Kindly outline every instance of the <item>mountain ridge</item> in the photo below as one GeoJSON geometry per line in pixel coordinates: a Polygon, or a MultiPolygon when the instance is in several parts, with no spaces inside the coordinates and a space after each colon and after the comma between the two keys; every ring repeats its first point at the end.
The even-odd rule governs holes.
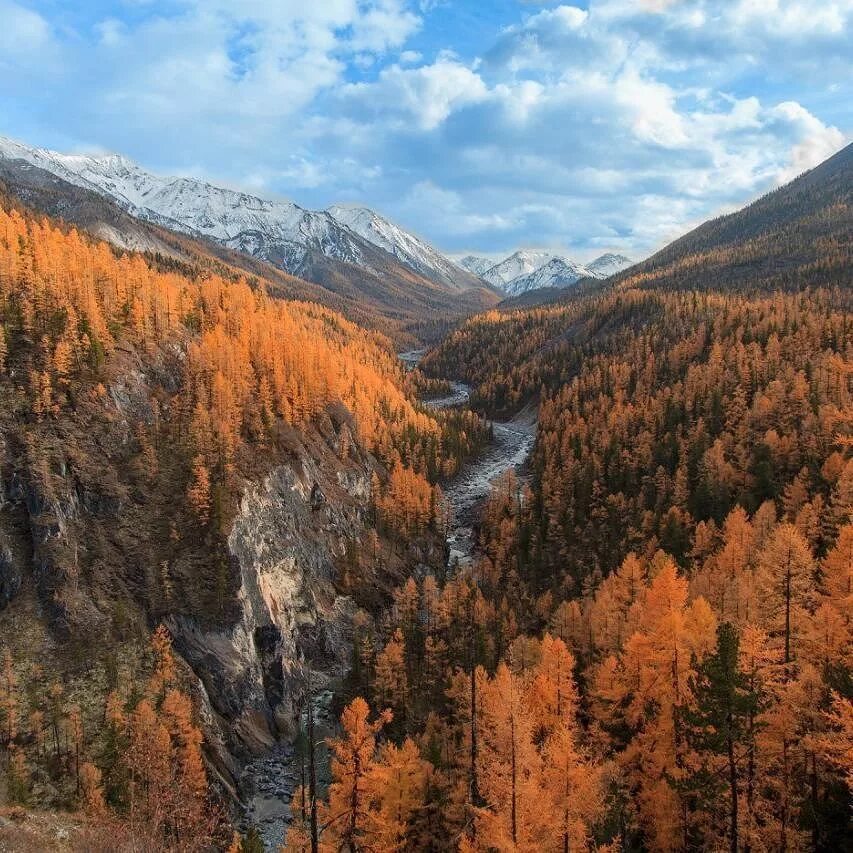
{"type": "Polygon", "coordinates": [[[571,286],[583,278],[605,279],[632,265],[634,261],[621,254],[605,253],[585,265],[565,256],[539,250],[519,249],[501,261],[495,263],[484,257],[469,255],[460,260],[460,264],[493,285],[499,288],[510,297],[516,297],[533,290],[548,288],[560,289],[571,286]]]}
{"type": "Polygon", "coordinates": [[[480,278],[453,262],[415,235],[406,231],[372,209],[362,206],[334,204],[326,210],[337,222],[343,224],[367,241],[385,250],[419,273],[459,291],[481,286],[480,278]]]}
{"type": "Polygon", "coordinates": [[[511,281],[506,288],[507,295],[517,296],[530,291],[546,288],[556,288],[561,289],[571,286],[582,278],[596,277],[590,268],[567,259],[553,256],[548,262],[526,275],[521,276],[511,281]]]}
{"type": "Polygon", "coordinates": [[[352,208],[337,204],[324,211],[312,211],[291,201],[265,199],[247,192],[217,186],[207,181],[185,177],[164,177],[152,174],[121,154],[95,156],[65,154],[44,148],[37,148],[0,136],[0,158],[21,159],[75,184],[111,199],[130,214],[174,230],[214,240],[225,246],[273,262],[291,275],[310,275],[315,253],[381,276],[387,263],[383,259],[378,261],[371,249],[381,249],[397,261],[442,288],[457,293],[482,287],[482,282],[423,241],[370,209],[358,208],[361,217],[352,217],[352,208]]]}

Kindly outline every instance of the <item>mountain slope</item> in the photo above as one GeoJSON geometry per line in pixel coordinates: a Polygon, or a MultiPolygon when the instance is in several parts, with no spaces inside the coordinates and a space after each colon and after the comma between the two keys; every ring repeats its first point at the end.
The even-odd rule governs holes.
{"type": "Polygon", "coordinates": [[[501,312],[501,325],[496,329],[489,316],[469,320],[421,363],[423,369],[442,376],[451,371],[476,387],[471,399],[488,410],[505,411],[563,380],[581,364],[551,357],[574,344],[608,341],[618,351],[619,336],[647,324],[658,323],[663,307],[636,292],[674,291],[691,300],[694,291],[715,294],[717,307],[728,293],[750,296],[776,290],[794,291],[824,289],[830,292],[819,297],[836,309],[850,312],[853,289],[853,144],[806,174],[733,214],[707,222],[670,244],[652,257],[604,281],[586,281],[542,307],[522,299],[510,301],[501,312]],[[615,301],[606,312],[598,309],[615,292],[615,301]]]}
{"type": "Polygon", "coordinates": [[[24,160],[69,182],[109,198],[134,217],[186,234],[215,241],[220,245],[269,262],[291,274],[311,279],[336,292],[347,290],[348,282],[356,292],[362,290],[372,299],[380,301],[390,315],[407,315],[413,305],[461,314],[473,305],[484,307],[495,300],[482,293],[466,297],[463,305],[455,306],[449,296],[457,297],[460,291],[481,288],[481,282],[456,267],[425,244],[383,219],[385,245],[407,247],[398,258],[381,244],[378,232],[366,239],[325,211],[313,212],[287,201],[271,201],[243,192],[217,187],[207,182],[185,178],[166,178],[152,175],[119,155],[97,156],[67,155],[0,138],[0,158],[24,160]],[[387,237],[393,231],[394,241],[387,237]]]}
{"type": "MultiPolygon", "coordinates": [[[[101,761],[105,694],[114,687],[124,696],[145,690],[147,667],[139,665],[150,627],[167,625],[177,651],[192,669],[193,705],[202,713],[210,765],[236,802],[242,760],[296,728],[305,676],[321,680],[342,673],[348,665],[349,620],[358,603],[379,598],[405,565],[445,565],[437,518],[439,499],[426,477],[454,471],[486,425],[448,413],[427,414],[413,400],[414,384],[384,337],[314,303],[270,299],[258,280],[236,280],[234,269],[205,257],[179,256],[193,242],[131,217],[99,197],[28,167],[32,193],[96,224],[114,214],[114,233],[133,234],[171,253],[154,258],[120,251],[67,224],[30,212],[0,193],[0,637],[6,686],[17,671],[20,689],[23,718],[45,705],[49,684],[63,685],[63,703],[77,702],[92,761],[101,761]],[[367,593],[344,576],[343,557],[356,551],[382,500],[382,569],[373,557],[367,593]]],[[[77,797],[74,775],[22,728],[21,751],[36,782],[32,801],[41,808],[66,807],[77,797]]],[[[153,843],[105,846],[101,849],[175,849],[153,843]]]]}
{"type": "Polygon", "coordinates": [[[853,231],[853,147],[852,143],[812,170],[734,213],[708,221],[617,277],[620,287],[662,287],[673,289],[684,287],[763,290],[800,288],[806,273],[810,284],[836,284],[849,287],[853,281],[853,249],[850,244],[853,231]]]}
{"type": "Polygon", "coordinates": [[[361,250],[372,269],[359,268],[327,256],[318,250],[306,251],[303,260],[304,275],[312,281],[286,274],[275,250],[266,258],[242,252],[216,240],[171,229],[148,218],[138,218],[100,191],[65,179],[26,160],[0,157],[0,185],[26,205],[49,215],[60,217],[119,247],[142,251],[234,277],[241,273],[264,280],[272,294],[285,298],[315,301],[340,311],[360,324],[380,329],[409,345],[409,338],[400,339],[401,328],[437,314],[449,318],[487,308],[498,299],[483,286],[460,294],[429,281],[408,268],[377,247],[365,242],[361,250]]]}
{"type": "Polygon", "coordinates": [[[173,229],[211,238],[231,247],[264,258],[275,256],[287,271],[298,274],[309,251],[318,249],[331,258],[359,265],[363,264],[362,242],[325,212],[314,213],[287,201],[270,201],[248,194],[214,186],[206,182],[184,178],[164,178],[150,174],[126,158],[119,155],[92,156],[68,155],[44,149],[31,148],[9,139],[0,139],[0,154],[8,158],[24,159],[73,183],[99,192],[115,201],[133,215],[173,229]]]}
{"type": "MultiPolygon", "coordinates": [[[[475,590],[488,601],[481,611],[501,614],[481,634],[498,638],[508,623],[519,634],[504,646],[503,663],[485,653],[479,662],[502,683],[498,691],[481,690],[480,710],[509,728],[515,717],[507,705],[539,677],[521,661],[538,660],[555,672],[554,642],[571,646],[567,669],[577,663],[579,696],[603,753],[616,766],[627,806],[613,826],[621,844],[633,850],[844,849],[850,834],[842,719],[850,719],[850,578],[853,547],[853,397],[849,364],[853,344],[849,173],[838,159],[730,220],[708,224],[669,249],[668,264],[627,271],[620,287],[610,280],[585,282],[559,304],[527,310],[489,312],[467,321],[420,363],[431,377],[458,376],[471,385],[471,404],[493,415],[538,410],[536,446],[523,483],[510,474],[497,483],[476,530],[481,550],[475,590]],[[744,732],[754,717],[761,736],[728,743],[730,786],[705,785],[682,759],[712,778],[726,765],[725,739],[705,737],[733,720],[732,705],[720,709],[720,689],[740,679],[744,732]],[[738,793],[754,787],[755,799],[738,793]]],[[[459,642],[444,685],[413,678],[399,714],[410,720],[424,706],[434,712],[443,687],[469,707],[458,667],[473,668],[469,649],[459,642]]],[[[506,772],[500,798],[494,798],[477,833],[477,846],[498,850],[512,821],[506,772]]],[[[405,654],[420,662],[437,646],[436,633],[413,641],[400,608],[374,644],[381,649],[405,634],[405,654]]],[[[534,720],[547,702],[538,691],[525,707],[534,720]]],[[[373,691],[373,708],[385,707],[387,688],[373,691]]],[[[415,734],[438,740],[432,719],[415,734]]],[[[504,772],[509,750],[495,737],[504,772]]],[[[528,799],[527,821],[543,806],[528,799]]],[[[416,589],[396,599],[419,601],[416,589]]],[[[469,779],[464,769],[454,783],[463,787],[469,779]]]]}
{"type": "Polygon", "coordinates": [[[355,206],[334,205],[326,211],[336,220],[367,241],[383,249],[425,277],[459,291],[481,286],[481,282],[467,270],[456,265],[422,240],[369,209],[355,206]]]}

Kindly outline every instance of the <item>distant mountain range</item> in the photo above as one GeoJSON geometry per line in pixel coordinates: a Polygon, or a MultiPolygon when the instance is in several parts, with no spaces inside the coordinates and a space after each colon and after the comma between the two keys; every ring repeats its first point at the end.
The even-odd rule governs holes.
{"type": "Polygon", "coordinates": [[[418,238],[369,209],[336,205],[324,211],[311,211],[289,201],[274,201],[189,178],[162,177],[149,173],[124,156],[112,154],[101,156],[71,155],[29,146],[0,136],[1,158],[24,160],[71,183],[105,195],[134,216],[177,231],[212,239],[223,245],[269,261],[290,274],[311,277],[312,260],[318,255],[372,272],[382,272],[371,247],[380,248],[412,270],[441,287],[456,292],[482,287],[482,281],[418,238]]]}
{"type": "Polygon", "coordinates": [[[459,260],[458,264],[511,296],[517,296],[532,290],[544,288],[567,288],[583,278],[604,279],[631,266],[633,262],[626,256],[608,253],[585,265],[566,257],[541,251],[519,250],[498,263],[484,257],[469,255],[459,260]]]}
{"type": "MultiPolygon", "coordinates": [[[[522,249],[499,262],[471,255],[455,263],[420,238],[368,208],[336,204],[323,211],[311,211],[287,200],[271,200],[186,177],[163,177],[150,173],[118,153],[99,156],[68,154],[31,146],[0,136],[0,161],[9,175],[10,163],[26,163],[62,181],[107,199],[135,220],[210,241],[226,249],[248,255],[345,297],[358,299],[360,294],[391,317],[419,304],[418,316],[430,310],[447,311],[455,299],[462,314],[498,300],[495,291],[515,296],[541,288],[567,288],[582,278],[606,278],[633,263],[622,255],[606,254],[585,265],[552,253],[522,249]]],[[[123,237],[114,221],[98,223],[95,233],[125,248],[159,251],[163,248],[152,244],[150,235],[141,236],[137,227],[123,237]]],[[[30,193],[37,181],[33,174],[26,179],[30,193]]]]}

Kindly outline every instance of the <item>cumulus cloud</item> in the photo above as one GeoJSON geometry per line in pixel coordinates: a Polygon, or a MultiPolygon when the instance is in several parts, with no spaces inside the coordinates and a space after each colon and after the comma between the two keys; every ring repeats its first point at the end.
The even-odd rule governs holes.
{"type": "Polygon", "coordinates": [[[45,53],[53,49],[53,41],[50,26],[46,20],[36,12],[10,0],[0,0],[0,68],[6,66],[11,72],[13,63],[24,61],[29,65],[48,58],[45,53]]]}
{"type": "Polygon", "coordinates": [[[433,64],[410,69],[395,65],[383,69],[376,82],[351,84],[341,90],[339,101],[362,116],[392,117],[408,127],[412,121],[421,130],[433,130],[445,120],[453,111],[483,100],[488,92],[481,78],[469,68],[452,58],[441,58],[433,64]]]}
{"type": "Polygon", "coordinates": [[[181,0],[173,4],[138,3],[129,17],[116,5],[109,17],[85,21],[68,13],[57,28],[43,6],[41,14],[11,0],[0,0],[0,64],[15,64],[0,83],[7,115],[17,110],[20,127],[60,125],[62,140],[123,150],[153,168],[186,171],[198,163],[205,176],[321,207],[339,199],[373,205],[450,251],[475,248],[494,253],[529,244],[576,252],[583,258],[611,248],[640,256],[710,215],[739,204],[814,165],[844,144],[851,114],[839,108],[853,75],[853,0],[591,0],[584,4],[509,3],[514,15],[501,20],[489,4],[450,4],[433,0],[278,0],[181,0]],[[63,87],[43,85],[51,59],[64,70],[63,87]]]}
{"type": "Polygon", "coordinates": [[[472,245],[471,236],[481,229],[486,250],[514,242],[584,250],[615,248],[640,254],[681,233],[688,225],[789,178],[830,155],[844,143],[844,135],[796,102],[763,103],[757,96],[738,97],[694,87],[682,88],[655,78],[645,64],[627,61],[591,70],[565,65],[556,80],[504,79],[492,69],[464,69],[459,62],[441,62],[404,72],[394,67],[374,82],[354,86],[346,96],[357,96],[358,108],[349,113],[356,123],[359,115],[370,126],[371,142],[398,164],[404,161],[399,152],[412,151],[411,123],[431,132],[429,145],[414,145],[416,160],[430,151],[430,180],[395,206],[401,215],[410,215],[415,201],[423,204],[422,218],[434,239],[446,245],[472,245]]]}

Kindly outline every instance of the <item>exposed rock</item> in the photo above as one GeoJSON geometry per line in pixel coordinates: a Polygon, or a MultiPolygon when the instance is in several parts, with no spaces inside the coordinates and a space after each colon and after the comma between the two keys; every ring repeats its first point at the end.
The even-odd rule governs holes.
{"type": "Polygon", "coordinates": [[[20,568],[14,560],[9,543],[5,541],[4,535],[0,531],[0,609],[6,606],[20,589],[22,578],[20,568]]]}
{"type": "Polygon", "coordinates": [[[231,725],[232,748],[242,753],[260,754],[269,749],[277,737],[293,730],[306,670],[312,670],[323,680],[344,672],[349,660],[349,619],[354,605],[336,593],[333,582],[336,561],[344,551],[346,540],[359,535],[369,493],[369,478],[365,470],[350,468],[332,478],[306,450],[291,462],[277,467],[258,484],[246,486],[227,542],[239,571],[239,619],[227,628],[206,629],[187,617],[171,617],[167,622],[181,653],[201,679],[215,711],[231,725]]]}
{"type": "Polygon", "coordinates": [[[318,483],[315,482],[312,486],[310,498],[312,510],[316,511],[322,508],[326,503],[326,497],[318,483]]]}

